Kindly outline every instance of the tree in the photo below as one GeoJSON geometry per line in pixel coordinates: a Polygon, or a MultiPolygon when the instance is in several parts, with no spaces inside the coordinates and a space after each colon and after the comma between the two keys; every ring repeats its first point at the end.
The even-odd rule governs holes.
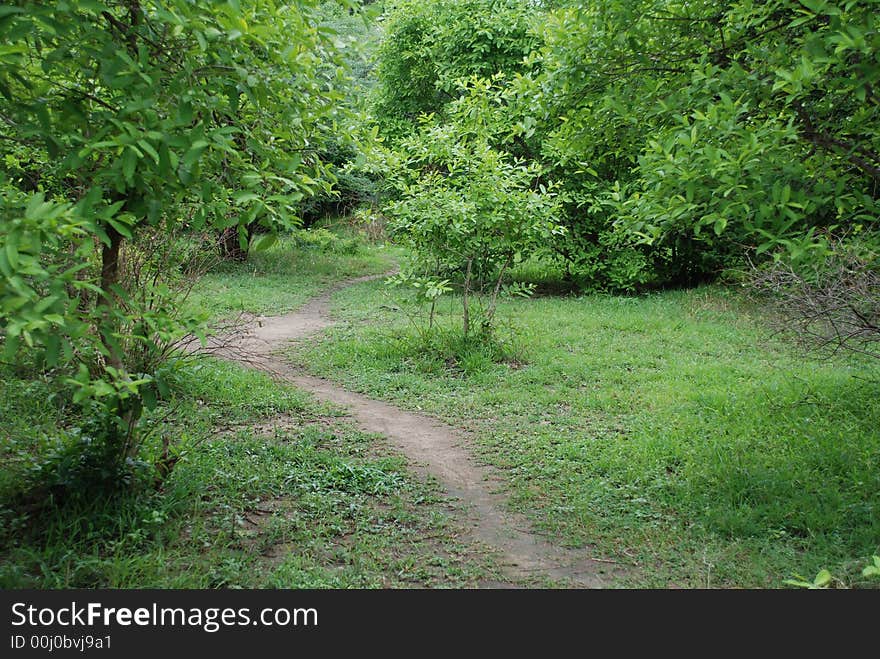
{"type": "MultiPolygon", "coordinates": [[[[395,173],[400,198],[387,206],[392,235],[412,249],[416,257],[415,274],[459,281],[462,299],[462,332],[467,338],[472,326],[472,296],[488,292],[490,296],[481,324],[482,330],[490,334],[505,271],[513,264],[527,257],[543,243],[563,231],[555,221],[556,203],[552,188],[536,182],[541,171],[516,159],[489,144],[491,130],[485,121],[494,119],[487,100],[500,93],[494,81],[475,78],[461,85],[462,95],[447,108],[447,121],[440,123],[431,115],[422,116],[420,131],[400,144],[406,160],[395,173]]],[[[404,273],[404,279],[411,278],[412,273],[404,273]]],[[[436,284],[430,290],[442,291],[436,284]]]]}
{"type": "Polygon", "coordinates": [[[392,137],[402,136],[410,132],[420,114],[432,112],[442,117],[445,106],[459,95],[457,81],[472,76],[487,78],[499,72],[511,74],[525,69],[524,60],[536,44],[529,28],[537,10],[534,5],[514,0],[431,0],[427,2],[408,0],[397,4],[384,21],[384,36],[377,53],[376,85],[373,111],[385,134],[392,137]]]}
{"type": "Polygon", "coordinates": [[[184,0],[73,0],[63,3],[21,2],[0,8],[0,113],[7,155],[0,165],[0,184],[3,190],[3,247],[0,251],[0,314],[7,357],[14,358],[21,345],[38,350],[46,365],[74,370],[78,401],[99,404],[107,419],[105,437],[120,461],[138,452],[134,428],[155,381],[156,364],[131,364],[132,344],[168,344],[195,325],[180,321],[162,304],[146,309],[125,277],[126,249],[136,250],[138,237],[147,233],[172,234],[177,228],[231,230],[244,248],[256,222],[271,230],[291,224],[299,199],[328,184],[312,140],[334,122],[338,97],[335,84],[342,76],[330,34],[322,31],[311,0],[195,3],[184,0]]]}
{"type": "Polygon", "coordinates": [[[798,253],[814,251],[818,238],[839,226],[876,231],[877,168],[880,163],[880,125],[875,90],[879,74],[875,3],[853,0],[842,2],[782,0],[720,4],[706,1],[641,0],[637,2],[601,0],[554,11],[545,24],[540,73],[532,79],[531,91],[541,105],[547,130],[543,153],[558,153],[562,162],[580,162],[594,174],[590,207],[607,211],[610,225],[637,239],[647,248],[664,280],[686,284],[716,275],[719,270],[740,260],[747,249],[759,255],[780,246],[798,253]]]}

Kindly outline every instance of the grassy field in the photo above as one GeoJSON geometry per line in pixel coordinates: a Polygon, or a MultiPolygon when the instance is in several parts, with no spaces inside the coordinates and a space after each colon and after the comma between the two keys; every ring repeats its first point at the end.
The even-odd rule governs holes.
{"type": "MultiPolygon", "coordinates": [[[[589,296],[505,301],[501,308],[500,345],[487,347],[425,338],[410,321],[411,309],[376,282],[341,291],[333,299],[343,321],[322,341],[294,350],[293,359],[356,390],[439,416],[472,431],[474,448],[485,461],[497,467],[510,487],[511,505],[527,513],[541,530],[565,545],[595,544],[601,554],[637,567],[630,585],[662,587],[778,587],[794,573],[813,575],[821,568],[830,568],[840,585],[866,585],[859,572],[880,544],[880,371],[868,362],[807,358],[772,335],[734,293],[718,288],[665,292],[642,297],[589,296]]],[[[458,301],[451,299],[452,308],[441,307],[440,323],[452,324],[458,301]]]]}
{"type": "MultiPolygon", "coordinates": [[[[0,588],[149,587],[169,588],[252,587],[463,587],[494,576],[489,560],[473,547],[458,543],[460,531],[436,488],[409,477],[401,460],[373,437],[355,430],[338,411],[313,402],[307,395],[237,366],[206,359],[183,367],[176,374],[172,394],[146,418],[144,461],[152,465],[167,438],[183,454],[170,476],[158,489],[147,481],[127,493],[77,495],[76,464],[82,444],[83,417],[61,385],[63,372],[40,376],[23,367],[0,366],[0,558],[0,588]]],[[[211,274],[193,302],[220,316],[242,310],[265,313],[290,309],[337,279],[388,269],[384,250],[359,248],[345,255],[286,241],[248,263],[230,266],[211,274]]]]}
{"type": "MultiPolygon", "coordinates": [[[[411,316],[414,308],[377,281],[341,290],[333,298],[341,322],[322,339],[290,351],[292,359],[353,389],[437,416],[470,432],[474,452],[502,474],[513,508],[524,511],[551,540],[569,546],[593,545],[601,556],[635,567],[622,585],[664,587],[778,587],[795,573],[811,576],[823,567],[832,570],[838,586],[870,586],[859,573],[880,544],[880,370],[866,361],[805,357],[765,328],[758,312],[728,290],[713,287],[635,297],[541,297],[503,301],[498,343],[460,342],[448,328],[454,324],[459,302],[453,298],[439,306],[440,331],[427,336],[411,316]]],[[[337,411],[260,374],[207,359],[178,370],[171,395],[147,417],[146,463],[154,461],[167,438],[184,454],[161,488],[143,484],[125,496],[56,497],[70,480],[82,417],[61,385],[63,372],[38,377],[25,366],[0,365],[0,587],[464,587],[499,578],[489,557],[460,542],[461,530],[435,487],[417,481],[379,438],[360,433],[337,411]]],[[[368,248],[320,234],[289,237],[245,264],[231,264],[211,273],[189,303],[221,319],[242,311],[270,314],[291,310],[336,280],[388,270],[401,253],[384,247],[368,248]]]]}

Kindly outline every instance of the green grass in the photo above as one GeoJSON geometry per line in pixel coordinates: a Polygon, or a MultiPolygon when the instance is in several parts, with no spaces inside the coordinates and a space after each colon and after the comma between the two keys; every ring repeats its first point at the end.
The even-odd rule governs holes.
{"type": "Polygon", "coordinates": [[[458,532],[435,488],[409,477],[402,459],[378,451],[376,438],[357,431],[333,410],[315,403],[302,393],[235,365],[207,360],[180,373],[173,396],[145,420],[150,432],[145,458],[155,457],[162,437],[172,437],[185,454],[161,489],[143,487],[123,495],[26,502],[14,494],[26,489],[28,465],[39,464],[47,446],[66,441],[58,426],[40,420],[55,418],[59,410],[43,396],[33,396],[35,385],[4,372],[2,399],[16,414],[2,416],[3,462],[26,453],[29,459],[10,460],[20,467],[6,472],[0,510],[0,587],[71,588],[80,587],[145,588],[281,587],[286,588],[465,587],[492,573],[485,558],[454,540],[458,532]],[[36,427],[40,446],[33,446],[36,427]]]}
{"type": "MultiPolygon", "coordinates": [[[[285,588],[464,587],[497,575],[487,555],[457,539],[462,533],[437,487],[411,478],[403,462],[376,438],[358,431],[337,411],[259,373],[218,361],[202,360],[175,370],[173,392],[142,420],[146,441],[141,456],[148,465],[156,461],[166,439],[183,455],[159,489],[150,480],[128,491],[59,498],[61,491],[48,485],[72,482],[56,456],[74,456],[86,418],[72,400],[61,370],[41,374],[29,367],[0,365],[0,556],[0,588],[146,588],[281,587],[285,588]]],[[[276,314],[291,310],[339,279],[387,271],[394,251],[322,232],[290,235],[244,264],[226,264],[208,275],[188,302],[218,319],[241,312],[276,314]]]]}
{"type": "Polygon", "coordinates": [[[639,567],[629,583],[642,586],[707,586],[777,587],[793,573],[812,574],[826,566],[845,584],[864,585],[858,570],[880,546],[880,376],[876,363],[840,359],[830,362],[802,356],[762,327],[759,316],[729,292],[714,288],[659,293],[644,297],[541,298],[505,302],[498,313],[512,325],[500,332],[507,361],[496,362],[500,347],[462,346],[439,340],[429,350],[408,321],[406,304],[388,299],[378,281],[341,291],[334,297],[338,314],[346,320],[323,340],[297,349],[294,358],[352,388],[436,415],[472,431],[477,453],[499,468],[510,488],[513,506],[528,513],[539,528],[565,545],[595,544],[599,553],[639,567]]]}
{"type": "Polygon", "coordinates": [[[192,308],[208,312],[213,318],[228,318],[243,312],[268,315],[285,313],[297,308],[335,282],[354,277],[385,272],[392,267],[395,250],[389,247],[367,245],[343,238],[337,241],[303,241],[299,232],[291,236],[285,236],[267,250],[254,252],[245,263],[222,262],[203,278],[189,296],[188,303],[192,308]]]}
{"type": "MultiPolygon", "coordinates": [[[[587,296],[505,301],[498,312],[503,324],[496,344],[457,338],[457,299],[440,305],[441,332],[422,337],[408,319],[409,305],[386,295],[380,281],[341,290],[333,299],[341,322],[324,338],[294,350],[294,358],[354,389],[432,414],[471,431],[474,452],[504,475],[513,508],[524,511],[552,541],[571,546],[593,545],[601,556],[637,566],[624,585],[778,587],[795,572],[810,576],[827,567],[843,585],[868,585],[859,573],[880,543],[880,369],[869,361],[805,358],[766,330],[757,311],[723,288],[707,288],[634,297],[587,296]]],[[[123,495],[55,500],[33,478],[59,451],[77,440],[81,418],[59,371],[41,375],[25,367],[0,369],[0,587],[462,587],[498,577],[489,559],[457,541],[460,532],[437,488],[416,481],[380,439],[357,431],[337,412],[259,374],[221,362],[205,361],[179,370],[171,396],[145,419],[147,463],[155,459],[165,438],[184,449],[184,456],[161,488],[143,486],[123,495]]],[[[225,265],[210,275],[190,302],[220,318],[242,311],[270,314],[288,312],[339,279],[387,271],[400,251],[358,245],[318,234],[291,236],[246,264],[225,265]]]]}

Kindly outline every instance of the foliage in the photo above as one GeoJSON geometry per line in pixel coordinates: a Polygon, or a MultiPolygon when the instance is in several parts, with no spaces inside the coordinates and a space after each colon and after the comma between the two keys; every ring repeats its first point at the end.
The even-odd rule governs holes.
{"type": "MultiPolygon", "coordinates": [[[[481,111],[484,97],[492,92],[493,82],[475,78],[462,86],[464,94],[447,108],[448,121],[439,124],[431,115],[423,116],[419,133],[403,141],[400,148],[408,157],[395,182],[401,197],[386,207],[391,235],[412,249],[415,256],[414,271],[444,280],[458,280],[462,296],[464,336],[470,332],[470,295],[491,292],[491,299],[481,321],[485,331],[491,328],[505,270],[563,230],[555,221],[556,203],[552,185],[538,182],[540,169],[517,160],[491,145],[483,129],[487,115],[481,111]]],[[[435,285],[431,290],[443,291],[435,285]]]]}
{"type": "Polygon", "coordinates": [[[308,227],[323,218],[344,215],[354,212],[357,208],[375,201],[379,186],[375,175],[362,169],[359,164],[364,158],[363,151],[365,147],[359,141],[363,139],[355,129],[353,135],[342,143],[335,135],[329,138],[319,154],[322,162],[326,164],[333,177],[333,187],[302,200],[299,205],[299,212],[304,225],[308,227]]]}
{"type": "MultiPolygon", "coordinates": [[[[796,587],[808,589],[829,589],[836,581],[841,583],[828,569],[821,569],[812,580],[810,580],[800,575],[794,575],[795,578],[784,580],[784,584],[796,587]]],[[[875,555],[871,557],[871,562],[862,569],[861,574],[864,579],[875,579],[880,577],[880,556],[875,555]]]]}
{"type": "Polygon", "coordinates": [[[842,226],[876,231],[876,188],[880,148],[880,117],[874,93],[879,74],[875,3],[862,1],[828,2],[781,0],[737,3],[599,0],[551,12],[543,30],[545,45],[538,56],[542,71],[524,86],[543,109],[544,152],[557,155],[561,162],[584,163],[595,175],[599,205],[610,204],[612,222],[650,246],[664,280],[691,282],[715,274],[750,249],[760,254],[781,246],[800,254],[819,242],[826,227],[842,226]]]}
{"type": "Polygon", "coordinates": [[[795,575],[795,579],[788,579],[784,581],[784,584],[809,589],[827,589],[831,583],[833,578],[831,573],[826,568],[819,571],[813,580],[808,580],[804,577],[800,575],[795,575]]]}
{"type": "Polygon", "coordinates": [[[461,3],[461,12],[441,1],[403,5],[391,14],[378,56],[377,121],[395,142],[409,131],[418,112],[433,112],[442,125],[454,100],[477,90],[460,82],[474,75],[484,80],[500,72],[506,77],[482,100],[496,115],[487,125],[490,144],[538,166],[557,186],[566,230],[545,245],[548,256],[558,261],[571,281],[593,289],[638,290],[665,285],[690,285],[714,278],[726,268],[782,250],[802,262],[820,256],[828,233],[858,231],[878,243],[876,198],[880,156],[880,117],[875,94],[879,73],[875,4],[866,0],[715,3],[708,0],[598,0],[594,2],[533,3],[461,3]],[[486,10],[499,12],[490,29],[484,29],[486,10]]]}
{"type": "Polygon", "coordinates": [[[413,123],[423,113],[436,113],[442,117],[444,107],[461,93],[457,81],[473,76],[488,78],[498,73],[511,73],[523,70],[525,58],[534,47],[535,39],[529,29],[536,10],[531,4],[512,0],[432,0],[428,2],[407,0],[396,4],[384,22],[384,36],[377,53],[376,85],[373,112],[386,135],[400,138],[409,132],[413,123]]]}
{"type": "Polygon", "coordinates": [[[0,186],[3,192],[2,323],[7,359],[16,355],[20,345],[40,351],[47,367],[63,363],[81,402],[98,401],[108,418],[106,439],[132,458],[139,446],[134,432],[144,401],[143,388],[155,379],[141,353],[126,350],[131,342],[167,344],[195,326],[171,314],[163,289],[152,282],[126,278],[127,248],[146,232],[172,234],[177,228],[223,230],[245,247],[255,223],[272,230],[295,222],[298,200],[330,185],[312,142],[333,123],[339,94],[335,83],[345,76],[329,34],[323,32],[311,0],[287,4],[275,1],[194,3],[183,0],[76,0],[64,3],[18,2],[0,10],[0,119],[8,152],[0,165],[0,186]]]}
{"type": "Polygon", "coordinates": [[[367,124],[364,114],[368,104],[367,100],[375,83],[372,58],[378,40],[379,30],[376,17],[381,11],[381,3],[353,3],[325,0],[316,10],[320,16],[322,33],[330,36],[336,49],[327,53],[332,58],[330,63],[337,61],[344,65],[346,77],[334,81],[338,96],[334,113],[334,122],[325,125],[323,134],[311,141],[316,147],[315,154],[326,167],[324,174],[332,183],[332,187],[327,187],[301,199],[298,210],[305,226],[309,226],[321,218],[351,213],[359,206],[373,201],[377,192],[376,176],[363,170],[364,153],[372,148],[373,135],[363,129],[367,124]]]}

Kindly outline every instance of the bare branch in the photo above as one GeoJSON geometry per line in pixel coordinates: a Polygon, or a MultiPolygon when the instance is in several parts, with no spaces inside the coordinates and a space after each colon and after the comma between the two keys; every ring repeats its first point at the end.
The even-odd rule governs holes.
{"type": "Polygon", "coordinates": [[[753,268],[751,276],[752,282],[758,291],[767,295],[773,305],[780,313],[776,324],[779,330],[793,334],[802,345],[836,353],[847,351],[880,358],[880,291],[880,276],[876,256],[865,256],[837,243],[824,261],[810,268],[795,269],[791,265],[780,262],[760,269],[753,268]]]}

